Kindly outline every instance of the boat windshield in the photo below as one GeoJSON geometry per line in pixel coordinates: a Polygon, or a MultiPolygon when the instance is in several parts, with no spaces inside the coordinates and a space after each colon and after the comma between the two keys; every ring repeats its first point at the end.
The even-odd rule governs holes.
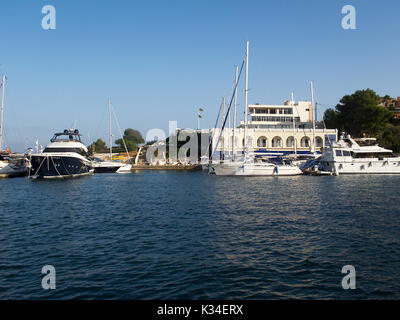
{"type": "Polygon", "coordinates": [[[64,130],[64,132],[60,133],[55,133],[53,137],[50,141],[52,142],[59,141],[76,141],[81,142],[81,136],[78,129],[71,129],[69,130],[64,130]]]}
{"type": "Polygon", "coordinates": [[[392,157],[396,157],[395,156],[393,153],[389,152],[353,152],[352,154],[353,158],[376,158],[380,159],[392,157]]]}
{"type": "Polygon", "coordinates": [[[373,146],[377,145],[377,140],[374,138],[362,138],[358,139],[355,139],[355,140],[359,146],[373,146]]]}

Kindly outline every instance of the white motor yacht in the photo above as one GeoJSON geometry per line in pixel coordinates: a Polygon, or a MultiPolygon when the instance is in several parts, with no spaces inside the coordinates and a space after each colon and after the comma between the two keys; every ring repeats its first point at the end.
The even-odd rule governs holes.
{"type": "Polygon", "coordinates": [[[330,172],[336,175],[343,174],[400,174],[400,156],[394,154],[392,150],[383,148],[378,145],[375,138],[369,138],[353,139],[349,134],[345,139],[342,135],[338,142],[325,149],[319,161],[319,165],[322,170],[330,172]]]}

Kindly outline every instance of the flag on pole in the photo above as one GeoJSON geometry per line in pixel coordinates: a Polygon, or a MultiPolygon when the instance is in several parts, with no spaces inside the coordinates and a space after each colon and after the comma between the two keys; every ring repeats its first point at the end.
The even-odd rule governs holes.
{"type": "Polygon", "coordinates": [[[201,108],[199,108],[200,113],[201,111],[205,111],[201,108]]]}

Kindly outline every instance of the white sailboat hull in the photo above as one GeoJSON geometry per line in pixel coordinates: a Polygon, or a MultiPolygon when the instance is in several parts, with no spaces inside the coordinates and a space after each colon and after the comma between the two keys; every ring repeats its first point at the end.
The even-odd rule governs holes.
{"type": "Polygon", "coordinates": [[[27,173],[27,169],[26,166],[19,166],[9,162],[3,161],[0,160],[0,178],[3,177],[9,177],[23,175],[27,173]]]}
{"type": "Polygon", "coordinates": [[[215,174],[218,175],[234,175],[241,164],[242,163],[236,163],[232,162],[234,163],[223,163],[211,164],[210,166],[215,174]]]}
{"type": "Polygon", "coordinates": [[[245,165],[237,169],[236,175],[251,176],[287,176],[298,175],[302,174],[301,170],[297,166],[285,165],[270,165],[260,164],[254,163],[256,164],[251,164],[245,165]]]}
{"type": "Polygon", "coordinates": [[[132,165],[130,164],[125,164],[119,168],[116,172],[119,173],[130,173],[132,168],[132,165]]]}
{"type": "Polygon", "coordinates": [[[237,176],[287,176],[298,175],[302,174],[301,170],[297,166],[287,165],[277,165],[270,163],[223,163],[219,164],[213,165],[212,166],[216,175],[237,176]]]}
{"type": "Polygon", "coordinates": [[[27,174],[27,169],[26,165],[19,165],[11,162],[5,161],[1,161],[0,159],[0,178],[12,177],[17,176],[22,176],[27,174]]]}

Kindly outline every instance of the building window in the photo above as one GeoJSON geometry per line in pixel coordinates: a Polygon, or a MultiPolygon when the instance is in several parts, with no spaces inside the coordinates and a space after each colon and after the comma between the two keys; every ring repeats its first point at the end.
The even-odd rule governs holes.
{"type": "Polygon", "coordinates": [[[267,138],[264,136],[262,136],[258,138],[257,143],[257,147],[262,148],[266,148],[267,146],[267,138]]]}
{"type": "Polygon", "coordinates": [[[277,136],[273,138],[272,141],[272,147],[273,147],[277,148],[282,147],[282,139],[279,137],[277,136]]]}
{"type": "MultiPolygon", "coordinates": [[[[284,122],[289,123],[293,122],[293,117],[274,116],[252,116],[251,119],[251,121],[256,122],[284,122]]],[[[296,119],[296,121],[299,121],[299,119],[296,119]]]]}
{"type": "MultiPolygon", "coordinates": [[[[247,137],[247,142],[246,140],[247,146],[248,147],[252,147],[253,141],[252,137],[248,136],[247,137]]],[[[245,147],[245,143],[243,138],[242,141],[242,146],[245,147]]]]}
{"type": "Polygon", "coordinates": [[[315,138],[316,142],[316,147],[320,148],[323,147],[323,139],[320,137],[318,136],[315,138]]]}
{"type": "Polygon", "coordinates": [[[310,147],[310,138],[306,137],[304,137],[302,138],[300,143],[301,147],[310,147]]]}
{"type": "Polygon", "coordinates": [[[292,136],[290,137],[288,137],[286,141],[286,147],[290,148],[294,147],[294,137],[292,136]]]}

